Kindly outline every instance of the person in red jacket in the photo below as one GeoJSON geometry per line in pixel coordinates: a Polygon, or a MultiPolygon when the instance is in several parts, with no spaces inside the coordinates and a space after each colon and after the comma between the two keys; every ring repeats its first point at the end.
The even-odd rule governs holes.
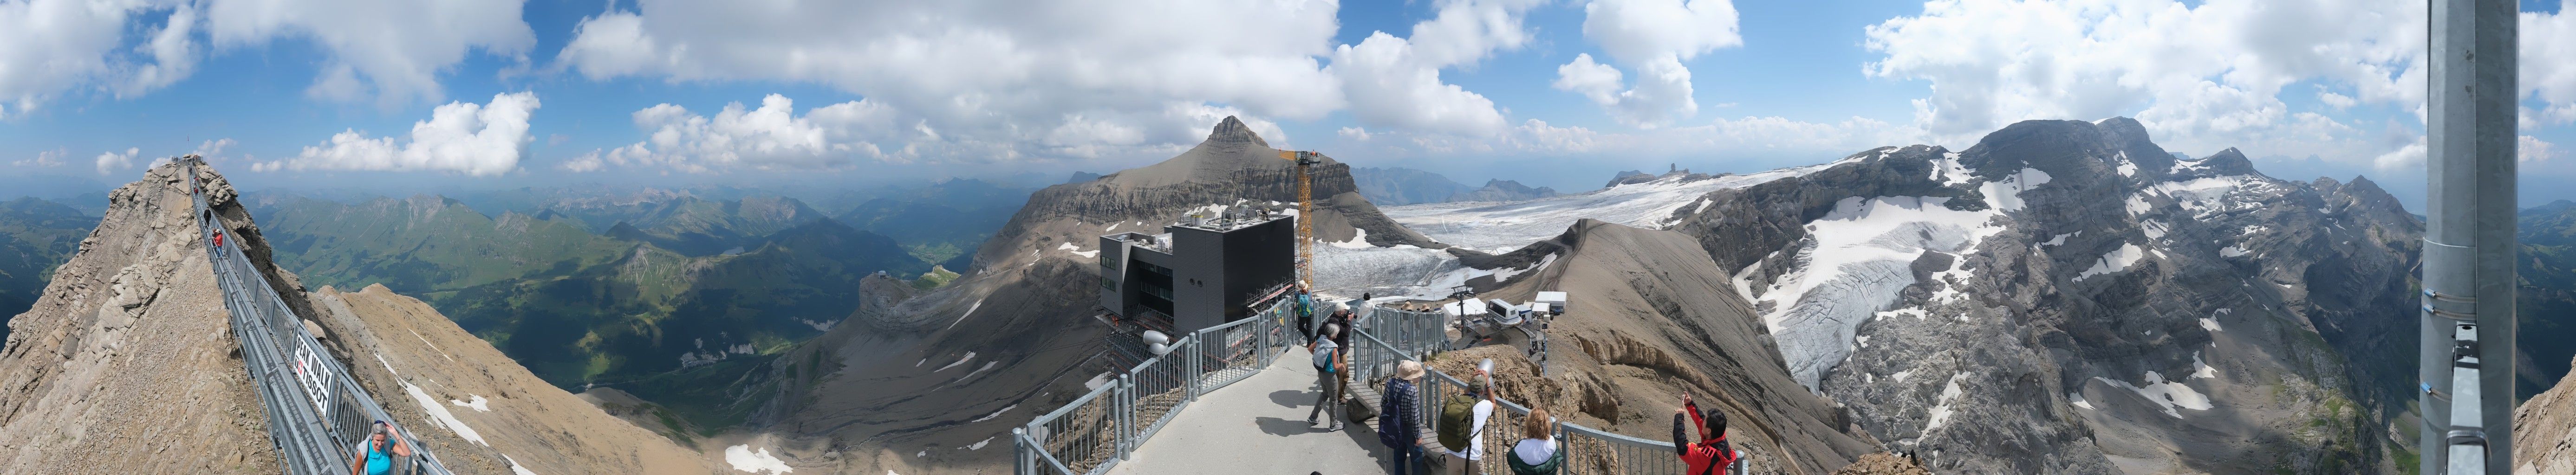
{"type": "Polygon", "coordinates": [[[1683,397],[1684,408],[1677,409],[1673,421],[1673,439],[1679,456],[1687,466],[1686,474],[1699,475],[1724,475],[1724,468],[1734,463],[1738,457],[1725,436],[1727,421],[1725,414],[1716,410],[1709,410],[1704,417],[1687,392],[1683,397]],[[1695,442],[1688,438],[1687,427],[1701,427],[1701,438],[1695,442]],[[1684,426],[1684,414],[1689,414],[1692,426],[1684,426]]]}

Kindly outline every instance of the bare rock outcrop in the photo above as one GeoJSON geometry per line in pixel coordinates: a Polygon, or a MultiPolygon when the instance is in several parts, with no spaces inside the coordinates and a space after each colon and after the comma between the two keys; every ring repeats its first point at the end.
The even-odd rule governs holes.
{"type": "MultiPolygon", "coordinates": [[[[280,473],[279,458],[270,440],[265,412],[243,362],[194,212],[185,166],[164,162],[112,193],[105,215],[30,310],[9,320],[13,330],[0,352],[0,474],[280,473]]],[[[456,473],[513,473],[514,467],[549,474],[713,474],[709,459],[611,416],[534,377],[524,368],[418,301],[372,286],[365,292],[289,292],[281,297],[395,419],[415,432],[456,473]]],[[[210,167],[199,166],[198,173],[227,244],[249,257],[274,289],[302,289],[299,279],[270,262],[271,251],[228,183],[210,167]]]]}
{"type": "MultiPolygon", "coordinates": [[[[34,307],[8,321],[13,329],[0,356],[0,473],[277,473],[277,457],[266,436],[265,416],[244,368],[195,222],[184,168],[164,163],[148,171],[142,179],[115,190],[99,226],[84,239],[77,254],[59,269],[34,307]]],[[[211,177],[215,205],[224,222],[246,226],[249,221],[220,177],[211,177]]],[[[252,257],[262,266],[272,269],[261,252],[252,257]]]]}
{"type": "Polygon", "coordinates": [[[2515,448],[2514,474],[2519,475],[2536,475],[2576,473],[2576,384],[2571,384],[2575,377],[2560,380],[2557,385],[2525,401],[2516,409],[2514,418],[2515,448]]]}

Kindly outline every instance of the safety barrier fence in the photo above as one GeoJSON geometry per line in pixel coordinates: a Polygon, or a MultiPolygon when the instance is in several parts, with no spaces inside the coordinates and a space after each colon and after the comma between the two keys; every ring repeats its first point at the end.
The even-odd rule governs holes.
{"type": "Polygon", "coordinates": [[[1262,308],[1251,317],[1193,332],[1167,344],[1169,351],[1130,368],[1111,382],[1095,388],[1062,407],[1013,430],[1015,474],[1093,475],[1107,472],[1131,454],[1136,447],[1168,424],[1177,414],[1202,395],[1257,374],[1290,345],[1302,343],[1294,332],[1294,300],[1282,299],[1262,308]]]}
{"type": "MultiPolygon", "coordinates": [[[[211,212],[192,164],[189,168],[192,208],[228,313],[230,324],[267,416],[271,441],[288,473],[303,475],[347,473],[354,464],[357,447],[371,436],[373,421],[395,421],[317,341],[248,258],[238,251],[239,240],[221,244],[216,235],[224,228],[211,212]]],[[[394,429],[413,456],[398,458],[398,473],[445,475],[450,473],[407,429],[396,423],[394,429]]]]}
{"type": "MultiPolygon", "coordinates": [[[[1686,469],[1672,443],[1620,435],[1572,423],[1554,422],[1550,426],[1567,458],[1559,474],[1683,474],[1686,469]]],[[[1497,398],[1497,406],[1503,409],[1490,415],[1482,432],[1476,435],[1483,443],[1485,455],[1480,462],[1481,473],[1510,473],[1504,454],[1524,436],[1522,426],[1531,410],[1521,404],[1497,398]]],[[[1383,385],[1401,361],[1423,361],[1414,354],[1370,332],[1370,322],[1363,321],[1354,341],[1354,366],[1374,385],[1383,385]]],[[[1415,420],[1424,434],[1436,434],[1439,428],[1439,404],[1451,395],[1465,393],[1469,383],[1432,368],[1425,362],[1426,377],[1418,384],[1415,420]]],[[[1385,321],[1388,316],[1402,315],[1380,307],[1369,320],[1399,328],[1410,328],[1401,322],[1385,321]]],[[[1430,339],[1408,334],[1411,345],[1427,345],[1430,339]]],[[[1745,468],[1741,462],[1729,468],[1729,473],[1742,474],[1745,468]]]]}
{"type": "MultiPolygon", "coordinates": [[[[1199,396],[1259,372],[1288,347],[1303,344],[1295,322],[1293,302],[1282,302],[1251,318],[1195,332],[1171,344],[1170,355],[1193,355],[1185,358],[1158,357],[1014,431],[1016,474],[1091,475],[1108,472],[1199,396]]],[[[1377,308],[1361,314],[1350,351],[1353,374],[1382,385],[1401,361],[1422,361],[1418,356],[1446,349],[1445,314],[1377,308]],[[1397,339],[1393,343],[1378,336],[1381,331],[1397,339]]],[[[1561,474],[1683,474],[1686,469],[1672,443],[1616,434],[1571,423],[1555,422],[1550,425],[1566,458],[1561,474]]],[[[1531,411],[1519,403],[1496,399],[1498,408],[1479,435],[1487,455],[1480,463],[1482,473],[1509,473],[1505,455],[1522,436],[1522,425],[1531,411]]],[[[1426,366],[1414,417],[1424,434],[1438,433],[1438,402],[1466,390],[1469,383],[1426,366]]],[[[1740,462],[1727,472],[1742,475],[1745,467],[1740,462]]]]}

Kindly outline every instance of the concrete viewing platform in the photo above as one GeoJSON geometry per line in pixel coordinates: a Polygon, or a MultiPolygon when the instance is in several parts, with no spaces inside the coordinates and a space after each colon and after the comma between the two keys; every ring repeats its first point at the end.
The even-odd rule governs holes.
{"type": "MultiPolygon", "coordinates": [[[[1328,433],[1305,422],[1317,395],[1316,370],[1310,366],[1310,353],[1302,348],[1291,348],[1260,373],[1201,396],[1108,473],[1115,475],[1143,475],[1232,473],[1255,474],[1306,474],[1312,472],[1334,475],[1385,473],[1389,451],[1378,441],[1372,425],[1347,423],[1342,431],[1328,433]]],[[[1353,387],[1365,385],[1353,380],[1353,387]]]]}

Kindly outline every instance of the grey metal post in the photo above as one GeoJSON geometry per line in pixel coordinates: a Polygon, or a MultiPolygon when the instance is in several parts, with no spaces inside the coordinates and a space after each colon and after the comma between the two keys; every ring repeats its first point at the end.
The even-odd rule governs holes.
{"type": "Polygon", "coordinates": [[[2464,454],[2485,456],[2484,474],[2510,474],[2515,338],[2514,216],[2516,212],[2517,4],[2511,0],[2431,0],[2427,118],[2429,194],[2422,261],[2424,289],[2419,353],[2420,403],[2426,422],[2421,429],[2421,474],[2445,473],[2455,443],[2477,449],[2464,454]],[[2477,383],[2468,388],[2454,382],[2453,366],[2475,370],[2477,383]],[[2478,409],[2455,413],[2477,421],[2454,420],[2453,397],[2478,409]],[[2470,338],[2458,338],[2453,327],[2465,323],[2470,338]]]}
{"type": "Polygon", "coordinates": [[[1180,382],[1186,386],[1184,403],[1197,401],[1200,390],[1199,379],[1202,356],[1198,354],[1199,332],[1195,332],[1183,338],[1184,344],[1180,351],[1174,352],[1183,355],[1183,374],[1180,382]]]}
{"type": "Polygon", "coordinates": [[[1014,453],[1013,474],[1018,475],[1034,475],[1030,453],[1035,448],[1029,439],[1027,428],[1012,428],[1014,438],[1014,453]]]}
{"type": "Polygon", "coordinates": [[[1134,387],[1131,375],[1123,374],[1114,382],[1114,388],[1111,393],[1112,399],[1110,407],[1115,458],[1123,459],[1128,457],[1141,441],[1134,438],[1136,432],[1132,425],[1132,416],[1134,412],[1134,387]]]}

